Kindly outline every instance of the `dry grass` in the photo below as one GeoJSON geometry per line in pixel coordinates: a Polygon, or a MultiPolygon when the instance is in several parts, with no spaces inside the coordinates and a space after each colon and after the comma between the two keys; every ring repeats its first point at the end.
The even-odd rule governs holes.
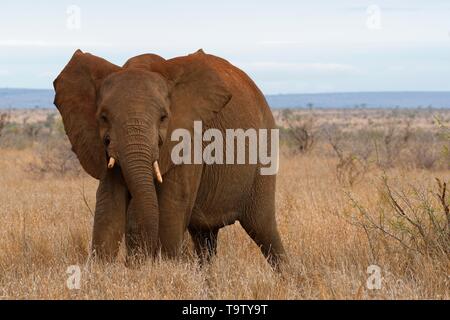
{"type": "MultiPolygon", "coordinates": [[[[446,170],[405,169],[401,166],[387,169],[371,168],[360,182],[351,186],[343,186],[336,174],[337,158],[321,156],[319,152],[300,154],[283,153],[278,178],[276,203],[279,228],[291,263],[281,275],[272,272],[255,245],[237,223],[220,231],[218,254],[210,266],[200,269],[194,256],[188,234],[183,255],[177,260],[157,260],[135,269],[124,267],[123,251],[116,264],[102,265],[87,260],[93,217],[85,201],[93,209],[95,202],[96,181],[86,175],[35,175],[26,170],[35,156],[31,148],[22,150],[0,149],[0,298],[99,299],[334,299],[450,299],[449,257],[415,253],[404,249],[394,240],[376,233],[371,234],[370,246],[365,230],[347,221],[350,215],[359,214],[349,196],[371,212],[376,212],[385,199],[380,192],[383,182],[381,176],[388,175],[393,188],[402,189],[412,186],[433,191],[436,187],[435,176],[444,181],[450,181],[450,172],[446,170]],[[368,276],[367,267],[373,264],[380,266],[383,278],[381,290],[370,290],[365,286],[368,276]],[[65,284],[69,276],[66,271],[70,265],[80,265],[82,272],[80,290],[69,290],[65,284]]],[[[436,199],[436,211],[440,205],[436,199]]]]}

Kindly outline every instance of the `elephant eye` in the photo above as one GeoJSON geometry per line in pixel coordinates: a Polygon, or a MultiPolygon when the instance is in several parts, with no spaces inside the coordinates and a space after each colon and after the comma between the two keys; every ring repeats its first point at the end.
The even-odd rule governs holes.
{"type": "Polygon", "coordinates": [[[104,138],[104,144],[107,148],[108,147],[111,141],[110,142],[110,138],[109,135],[105,135],[104,138]]]}
{"type": "Polygon", "coordinates": [[[107,123],[108,120],[107,119],[106,115],[102,114],[100,117],[101,122],[106,123],[107,123]]]}

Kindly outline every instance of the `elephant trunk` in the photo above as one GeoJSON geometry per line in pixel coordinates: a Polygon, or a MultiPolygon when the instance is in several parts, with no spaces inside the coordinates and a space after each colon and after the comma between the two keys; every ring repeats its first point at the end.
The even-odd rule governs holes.
{"type": "Polygon", "coordinates": [[[158,244],[159,210],[157,196],[154,183],[154,179],[155,175],[153,163],[158,157],[156,145],[152,144],[152,133],[150,129],[139,121],[135,119],[125,125],[127,129],[124,138],[119,158],[120,164],[124,178],[131,195],[133,204],[133,210],[128,214],[134,214],[133,218],[136,228],[133,233],[134,241],[138,242],[146,254],[152,255],[157,248],[158,244]]]}

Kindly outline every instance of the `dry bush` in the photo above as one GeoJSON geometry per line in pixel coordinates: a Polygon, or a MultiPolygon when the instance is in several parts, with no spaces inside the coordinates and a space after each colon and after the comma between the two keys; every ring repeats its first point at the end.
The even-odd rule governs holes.
{"type": "Polygon", "coordinates": [[[282,111],[281,120],[284,124],[284,128],[287,134],[287,138],[290,140],[290,144],[293,145],[294,150],[299,153],[305,153],[311,150],[314,145],[316,141],[315,118],[313,113],[304,116],[296,114],[292,109],[286,109],[282,111]]]}
{"type": "MultiPolygon", "coordinates": [[[[81,171],[81,167],[75,155],[71,150],[70,144],[65,134],[61,119],[54,112],[47,114],[45,120],[34,121],[30,121],[30,116],[23,117],[21,124],[13,123],[9,123],[2,125],[5,121],[0,121],[0,129],[4,129],[4,134],[0,146],[5,149],[28,149],[32,150],[33,158],[25,169],[33,177],[40,178],[44,175],[53,175],[57,176],[74,175],[78,175],[81,171]]],[[[7,119],[3,115],[0,119],[7,119]]]]}
{"type": "Polygon", "coordinates": [[[2,135],[0,141],[0,148],[7,149],[15,149],[22,150],[31,147],[37,139],[40,133],[42,128],[42,124],[38,123],[29,123],[28,118],[24,118],[22,123],[12,122],[8,122],[4,125],[2,135]]]}
{"type": "Polygon", "coordinates": [[[381,109],[363,109],[327,110],[315,109],[314,111],[301,109],[276,111],[276,117],[281,130],[281,141],[284,146],[293,153],[303,153],[306,135],[301,133],[309,130],[303,128],[313,128],[313,148],[306,149],[319,154],[335,157],[341,163],[343,168],[353,168],[355,161],[362,165],[369,164],[369,168],[377,166],[383,170],[401,167],[406,168],[418,168],[436,171],[450,168],[450,154],[448,150],[448,133],[449,111],[436,109],[387,110],[381,109]],[[335,140],[333,134],[339,134],[339,148],[345,156],[345,160],[337,154],[334,147],[327,148],[330,144],[330,137],[335,140]],[[295,119],[303,119],[302,121],[308,123],[307,119],[313,119],[312,125],[300,125],[299,135],[289,128],[300,124],[295,119]]]}
{"type": "Polygon", "coordinates": [[[43,128],[42,124],[40,123],[29,123],[25,121],[23,124],[22,131],[26,138],[27,138],[32,142],[36,141],[37,138],[41,132],[43,128]]]}
{"type": "Polygon", "coordinates": [[[336,126],[326,126],[322,128],[322,135],[324,139],[332,148],[340,163],[344,163],[356,161],[366,169],[375,165],[382,170],[390,169],[398,167],[407,168],[417,168],[431,170],[435,170],[447,169],[449,166],[449,154],[444,152],[448,143],[437,132],[425,132],[421,130],[412,130],[407,127],[403,128],[397,128],[393,127],[382,130],[370,128],[357,130],[345,131],[341,128],[336,126]]]}
{"type": "Polygon", "coordinates": [[[447,168],[449,167],[450,161],[450,128],[448,124],[449,121],[445,122],[439,117],[437,116],[436,115],[435,119],[439,127],[439,135],[444,141],[444,143],[442,147],[443,160],[445,161],[446,167],[447,168]]]}
{"type": "Polygon", "coordinates": [[[80,174],[82,169],[76,156],[71,149],[70,143],[66,137],[58,137],[56,138],[52,137],[48,138],[46,142],[37,143],[33,148],[33,160],[28,166],[27,171],[37,178],[40,178],[44,175],[54,175],[58,176],[75,175],[75,176],[80,174]]]}
{"type": "MultiPolygon", "coordinates": [[[[327,140],[338,159],[336,166],[336,176],[338,180],[342,185],[351,187],[355,184],[362,181],[369,168],[369,164],[368,159],[370,152],[366,152],[362,153],[362,156],[358,156],[357,152],[353,151],[354,149],[350,151],[344,151],[343,141],[345,138],[341,130],[332,126],[333,127],[328,127],[324,130],[324,134],[327,140]]],[[[366,147],[364,150],[368,150],[366,147]]]]}
{"type": "Polygon", "coordinates": [[[437,134],[426,132],[416,132],[410,141],[408,148],[403,160],[404,163],[410,163],[412,167],[430,170],[442,168],[448,168],[448,159],[445,160],[443,152],[445,146],[437,134]]]}
{"type": "Polygon", "coordinates": [[[9,115],[8,113],[1,113],[0,116],[0,139],[2,135],[2,133],[3,131],[7,123],[8,123],[9,115]]]}
{"type": "Polygon", "coordinates": [[[377,160],[380,167],[385,168],[393,167],[397,163],[402,152],[406,147],[411,138],[411,133],[410,122],[408,121],[405,128],[399,128],[395,123],[389,123],[384,131],[382,135],[381,144],[379,140],[377,143],[377,160]]]}
{"type": "MultiPolygon", "coordinates": [[[[449,197],[446,183],[436,178],[437,184],[436,191],[426,189],[422,187],[411,186],[406,191],[393,189],[388,182],[387,178],[383,177],[382,186],[379,190],[379,202],[375,209],[366,208],[349,194],[349,198],[356,211],[351,217],[351,223],[360,227],[366,232],[369,242],[378,241],[378,245],[391,245],[396,244],[410,253],[417,253],[424,256],[445,259],[450,259],[450,224],[449,197]],[[384,241],[386,237],[395,241],[389,242],[384,241]]],[[[371,248],[378,246],[371,243],[371,248]]]]}

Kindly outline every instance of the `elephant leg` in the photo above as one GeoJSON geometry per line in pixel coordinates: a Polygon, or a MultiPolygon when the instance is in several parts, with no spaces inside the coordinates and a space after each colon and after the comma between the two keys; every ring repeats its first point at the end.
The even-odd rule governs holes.
{"type": "Polygon", "coordinates": [[[177,166],[171,169],[163,178],[163,183],[157,185],[158,201],[160,211],[159,230],[159,234],[161,246],[161,250],[164,255],[169,257],[173,257],[177,256],[180,250],[185,232],[189,222],[197,194],[198,189],[200,184],[202,169],[201,165],[186,165],[182,166],[177,166]]]}
{"type": "Polygon", "coordinates": [[[279,270],[280,263],[284,260],[286,256],[276,224],[275,213],[275,176],[257,176],[253,192],[254,196],[250,197],[251,200],[246,207],[242,215],[239,219],[241,225],[248,234],[260,248],[261,251],[271,265],[275,270],[279,270]]]}
{"type": "Polygon", "coordinates": [[[125,216],[128,203],[128,192],[122,179],[120,169],[115,168],[112,170],[108,171],[105,177],[100,181],[96,196],[96,204],[94,220],[92,246],[92,251],[94,255],[102,260],[111,261],[116,257],[125,229],[125,216]]]}
{"type": "Polygon", "coordinates": [[[205,264],[210,262],[212,258],[216,255],[217,249],[217,241],[219,228],[215,228],[210,230],[201,230],[191,227],[188,228],[193,241],[196,253],[200,260],[201,265],[205,264]]]}

